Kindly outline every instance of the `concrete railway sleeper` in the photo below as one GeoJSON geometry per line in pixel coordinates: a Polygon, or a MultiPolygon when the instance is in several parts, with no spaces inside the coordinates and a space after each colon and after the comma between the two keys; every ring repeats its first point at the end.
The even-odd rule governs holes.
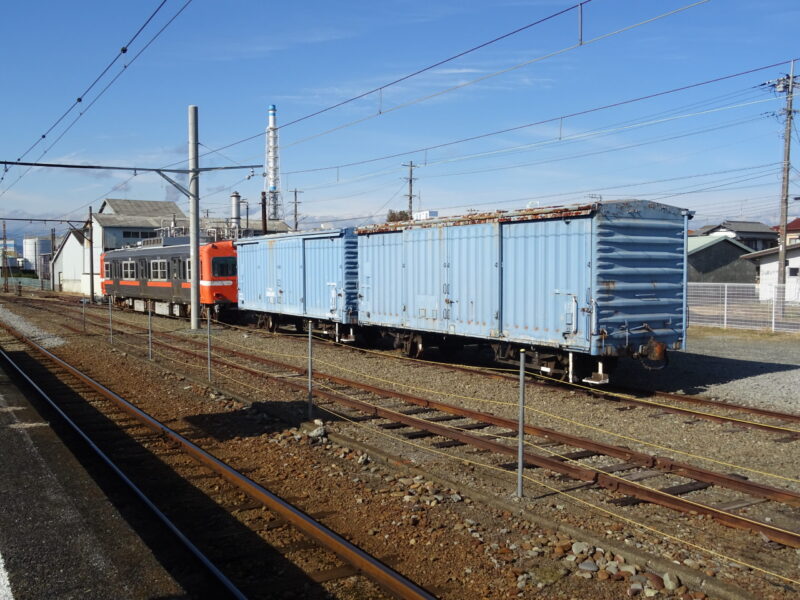
{"type": "MultiPolygon", "coordinates": [[[[281,519],[300,531],[320,546],[334,553],[351,568],[374,582],[390,594],[398,598],[431,600],[435,597],[405,577],[302,511],[239,472],[91,378],[46,349],[7,326],[1,325],[10,335],[29,346],[88,387],[95,393],[110,401],[118,408],[181,450],[201,465],[209,469],[236,487],[257,503],[266,507],[281,519]]],[[[231,583],[230,590],[236,597],[245,598],[231,583]]],[[[352,574],[348,569],[340,570],[343,575],[352,574]]],[[[331,575],[326,574],[323,580],[331,575]]]]}
{"type": "MultiPolygon", "coordinates": [[[[622,460],[626,470],[615,464],[598,468],[581,465],[576,459],[565,460],[560,457],[525,453],[525,466],[538,467],[645,501],[690,514],[704,514],[728,526],[761,533],[771,540],[791,547],[800,548],[800,533],[741,516],[723,508],[703,504],[679,497],[679,495],[714,485],[768,500],[800,507],[800,494],[787,490],[749,481],[740,476],[723,474],[673,460],[566,434],[546,428],[526,426],[525,433],[573,447],[622,460]],[[639,484],[615,473],[636,468],[655,469],[661,472],[689,479],[695,482],[658,490],[639,484]]],[[[435,420],[417,418],[339,393],[315,389],[314,395],[348,407],[367,415],[385,419],[463,444],[505,455],[516,456],[517,448],[439,424],[435,420]]],[[[314,378],[383,397],[395,398],[404,402],[517,432],[516,423],[508,419],[447,404],[316,372],[314,378]]],[[[275,379],[292,388],[306,390],[306,384],[266,373],[216,357],[212,360],[218,366],[243,372],[255,377],[265,377],[275,379]]],[[[308,373],[303,367],[218,347],[215,353],[226,352],[231,355],[299,374],[308,373]]],[[[159,342],[166,349],[197,358],[205,357],[200,353],[159,342]]],[[[191,345],[203,345],[164,333],[158,336],[191,345]]],[[[140,327],[124,324],[129,328],[142,331],[140,327]]]]}

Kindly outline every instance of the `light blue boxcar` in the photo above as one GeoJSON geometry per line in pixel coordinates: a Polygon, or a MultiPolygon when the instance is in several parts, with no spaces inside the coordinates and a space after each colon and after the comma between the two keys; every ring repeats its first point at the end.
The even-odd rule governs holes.
{"type": "Polygon", "coordinates": [[[672,348],[682,348],[685,326],[686,234],[689,211],[645,201],[618,201],[578,206],[528,210],[365,227],[358,229],[360,324],[557,348],[588,354],[613,356],[639,352],[651,339],[672,348]]]}
{"type": "Polygon", "coordinates": [[[357,279],[357,241],[353,228],[307,232],[295,232],[242,239],[236,242],[238,265],[238,305],[240,309],[268,313],[276,315],[326,320],[346,324],[357,323],[356,293],[357,279]]]}

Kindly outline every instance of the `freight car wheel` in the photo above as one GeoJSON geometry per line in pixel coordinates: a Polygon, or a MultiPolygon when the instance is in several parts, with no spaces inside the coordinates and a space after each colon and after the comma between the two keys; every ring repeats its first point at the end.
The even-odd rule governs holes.
{"type": "Polygon", "coordinates": [[[420,334],[413,334],[403,341],[403,353],[410,358],[415,358],[419,359],[423,358],[425,348],[423,336],[420,334]]]}
{"type": "Polygon", "coordinates": [[[279,325],[279,321],[277,316],[269,314],[271,315],[267,315],[266,322],[266,327],[268,331],[273,333],[277,332],[279,325]]]}

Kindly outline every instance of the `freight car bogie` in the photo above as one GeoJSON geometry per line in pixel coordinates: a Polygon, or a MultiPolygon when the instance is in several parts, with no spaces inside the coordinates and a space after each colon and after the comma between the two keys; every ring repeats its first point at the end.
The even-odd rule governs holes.
{"type": "Polygon", "coordinates": [[[521,350],[525,350],[525,362],[527,368],[538,371],[547,377],[563,381],[574,382],[583,382],[597,385],[608,383],[610,375],[617,366],[617,356],[594,357],[581,352],[572,352],[562,348],[515,344],[506,342],[496,342],[491,344],[495,360],[499,363],[518,365],[520,360],[521,350]]]}

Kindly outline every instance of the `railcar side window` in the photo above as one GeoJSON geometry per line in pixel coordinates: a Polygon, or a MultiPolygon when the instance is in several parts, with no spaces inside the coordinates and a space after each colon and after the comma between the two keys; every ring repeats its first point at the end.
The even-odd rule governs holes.
{"type": "Polygon", "coordinates": [[[236,276],[237,272],[236,267],[236,257],[214,257],[212,260],[212,276],[217,277],[231,277],[236,276]]]}
{"type": "Polygon", "coordinates": [[[168,279],[167,260],[155,260],[150,262],[150,267],[151,279],[160,281],[164,281],[168,279]]]}
{"type": "Polygon", "coordinates": [[[107,280],[112,278],[112,264],[107,262],[105,263],[104,264],[104,276],[107,280]]]}
{"type": "Polygon", "coordinates": [[[189,259],[187,259],[184,264],[185,264],[185,274],[186,274],[185,278],[187,281],[191,279],[191,263],[189,259]]]}
{"type": "Polygon", "coordinates": [[[126,261],[122,263],[122,279],[131,280],[136,279],[136,265],[134,261],[126,261]]]}

